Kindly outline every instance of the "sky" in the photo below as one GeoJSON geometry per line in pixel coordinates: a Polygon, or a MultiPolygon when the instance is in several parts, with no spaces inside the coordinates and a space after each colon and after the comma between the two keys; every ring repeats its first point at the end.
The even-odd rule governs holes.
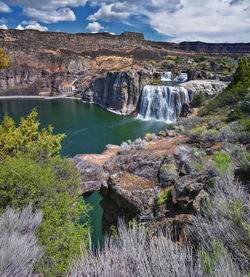
{"type": "Polygon", "coordinates": [[[121,0],[117,1],[113,0],[0,0],[0,29],[33,29],[43,31],[49,31],[75,33],[98,32],[109,32],[113,34],[120,34],[125,31],[139,32],[144,34],[145,38],[149,40],[162,41],[172,41],[176,42],[185,41],[228,42],[250,42],[250,0],[121,0]]]}

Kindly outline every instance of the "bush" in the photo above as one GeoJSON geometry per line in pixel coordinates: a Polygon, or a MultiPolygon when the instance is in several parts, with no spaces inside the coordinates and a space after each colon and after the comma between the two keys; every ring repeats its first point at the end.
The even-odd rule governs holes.
{"type": "Polygon", "coordinates": [[[209,276],[214,277],[241,277],[240,272],[233,263],[230,255],[220,241],[216,239],[216,243],[211,243],[214,247],[212,252],[208,251],[204,248],[198,251],[190,245],[180,246],[175,242],[163,235],[161,231],[154,235],[144,227],[134,224],[127,227],[121,223],[114,238],[111,238],[106,241],[103,247],[89,253],[83,252],[81,258],[75,261],[72,265],[68,276],[75,277],[93,276],[98,277],[114,277],[118,276],[131,277],[157,277],[161,276],[172,277],[172,276],[181,277],[209,276]]]}
{"type": "Polygon", "coordinates": [[[214,177],[214,184],[210,192],[210,198],[203,206],[201,214],[193,218],[193,225],[189,227],[192,234],[193,243],[199,244],[210,257],[208,266],[213,269],[209,276],[226,276],[230,277],[235,276],[244,276],[247,274],[249,267],[249,258],[248,254],[249,248],[248,242],[249,238],[248,232],[249,220],[249,195],[239,183],[235,179],[232,171],[227,169],[230,165],[229,157],[223,153],[223,158],[219,158],[219,169],[221,169],[220,176],[214,177]],[[224,258],[230,257],[229,262],[226,267],[221,265],[221,275],[216,274],[216,272],[213,268],[214,262],[210,259],[220,251],[224,252],[224,258]],[[227,166],[221,166],[224,161],[227,166]],[[214,251],[216,247],[218,251],[214,251]],[[221,171],[225,168],[225,171],[221,171]]]}
{"type": "Polygon", "coordinates": [[[5,117],[3,123],[0,127],[1,133],[1,138],[0,151],[1,155],[0,168],[0,213],[9,206],[16,209],[22,209],[32,203],[35,211],[42,210],[43,214],[43,220],[37,232],[38,241],[44,251],[44,255],[37,265],[37,270],[48,276],[61,276],[72,259],[80,253],[80,245],[83,239],[87,245],[89,228],[87,224],[83,225],[77,224],[80,214],[87,215],[88,208],[83,202],[78,200],[78,190],[80,183],[80,179],[77,170],[69,160],[63,159],[57,155],[61,147],[60,141],[64,135],[52,135],[52,127],[38,131],[38,123],[36,120],[36,112],[33,111],[26,119],[21,120],[20,125],[16,128],[12,119],[5,117]]]}
{"type": "Polygon", "coordinates": [[[118,152],[118,154],[122,155],[125,154],[129,153],[132,147],[131,144],[130,144],[127,142],[122,142],[122,143],[118,152]]]}
{"type": "Polygon", "coordinates": [[[232,172],[233,168],[232,162],[229,153],[228,153],[224,151],[218,152],[219,151],[215,152],[213,156],[213,160],[215,163],[215,165],[219,173],[222,174],[228,171],[231,172],[232,172]]]}
{"type": "Polygon", "coordinates": [[[132,145],[133,147],[134,148],[138,150],[142,150],[146,148],[147,147],[147,143],[146,140],[139,138],[137,139],[136,139],[132,145]]]}
{"type": "Polygon", "coordinates": [[[127,227],[123,224],[120,223],[118,230],[118,239],[113,238],[107,239],[102,249],[99,248],[95,251],[91,250],[90,253],[84,252],[83,253],[81,258],[75,261],[69,274],[69,276],[76,277],[86,276],[107,277],[115,277],[119,276],[128,277],[136,277],[134,276],[149,277],[169,276],[187,277],[196,276],[197,270],[194,266],[194,261],[191,249],[178,246],[177,244],[168,239],[161,233],[157,236],[152,237],[153,235],[147,232],[144,227],[133,224],[127,227]]]}
{"type": "Polygon", "coordinates": [[[250,89],[249,89],[247,94],[244,99],[244,100],[239,103],[239,107],[242,112],[248,114],[250,114],[250,89]]]}
{"type": "Polygon", "coordinates": [[[118,154],[122,155],[125,154],[129,153],[132,149],[141,150],[145,149],[147,146],[147,141],[143,139],[139,138],[138,138],[133,142],[130,140],[129,140],[126,142],[122,142],[122,143],[118,152],[118,154]]]}
{"type": "Polygon", "coordinates": [[[10,60],[9,59],[6,55],[5,51],[4,50],[0,48],[0,69],[2,69],[6,68],[9,64],[10,60]]]}
{"type": "Polygon", "coordinates": [[[42,256],[42,248],[38,245],[35,233],[37,229],[41,223],[42,219],[42,213],[38,211],[35,215],[32,211],[32,206],[27,206],[29,207],[23,209],[20,213],[9,208],[0,216],[0,259],[1,263],[0,268],[0,276],[5,277],[17,277],[30,276],[29,274],[33,272],[35,264],[42,256]]]}

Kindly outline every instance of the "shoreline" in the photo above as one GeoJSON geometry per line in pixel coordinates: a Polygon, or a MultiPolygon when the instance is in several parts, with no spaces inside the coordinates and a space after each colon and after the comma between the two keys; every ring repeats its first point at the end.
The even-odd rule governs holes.
{"type": "Polygon", "coordinates": [[[0,96],[0,100],[3,99],[19,99],[17,98],[23,99],[21,98],[25,99],[29,99],[27,98],[34,99],[43,99],[47,100],[60,99],[67,99],[78,100],[82,101],[82,99],[77,97],[58,96],[0,96]]]}

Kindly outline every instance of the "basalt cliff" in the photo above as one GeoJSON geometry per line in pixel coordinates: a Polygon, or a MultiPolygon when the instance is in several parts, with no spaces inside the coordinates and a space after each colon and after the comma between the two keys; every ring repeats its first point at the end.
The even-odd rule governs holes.
{"type": "Polygon", "coordinates": [[[198,54],[209,54],[222,56],[229,55],[233,55],[237,56],[250,54],[250,43],[218,44],[198,42],[184,42],[180,43],[160,42],[149,41],[145,40],[143,34],[129,32],[125,32],[120,35],[112,35],[108,33],[86,34],[87,33],[72,34],[56,32],[43,32],[32,30],[0,30],[0,47],[4,49],[11,60],[9,68],[1,72],[0,91],[8,89],[23,87],[33,84],[36,80],[40,80],[40,89],[58,91],[62,82],[73,81],[76,76],[78,79],[79,87],[86,86],[87,82],[96,74],[108,71],[126,70],[132,67],[139,69],[145,69],[145,62],[154,61],[162,61],[169,56],[181,56],[192,57],[198,54]]]}

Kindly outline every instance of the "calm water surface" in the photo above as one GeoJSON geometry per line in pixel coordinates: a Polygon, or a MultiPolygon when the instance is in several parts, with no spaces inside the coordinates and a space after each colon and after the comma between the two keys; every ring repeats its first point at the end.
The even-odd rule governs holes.
{"type": "MultiPolygon", "coordinates": [[[[165,127],[165,123],[154,121],[144,121],[131,117],[126,117],[113,114],[102,109],[95,105],[89,104],[85,104],[80,101],[71,99],[55,99],[51,100],[43,99],[0,99],[0,120],[2,121],[4,114],[8,114],[18,123],[21,117],[24,117],[31,112],[33,108],[37,108],[41,128],[46,127],[50,124],[54,127],[54,133],[65,133],[67,136],[62,143],[62,147],[61,156],[72,157],[77,154],[84,153],[91,153],[95,154],[102,153],[106,144],[118,144],[129,139],[133,140],[139,137],[143,138],[146,133],[156,132],[165,127]]],[[[86,201],[92,205],[93,209],[90,213],[90,218],[92,230],[92,236],[93,244],[97,245],[98,239],[101,244],[103,239],[101,231],[101,226],[102,210],[100,206],[101,197],[98,192],[94,192],[86,201]]]]}

